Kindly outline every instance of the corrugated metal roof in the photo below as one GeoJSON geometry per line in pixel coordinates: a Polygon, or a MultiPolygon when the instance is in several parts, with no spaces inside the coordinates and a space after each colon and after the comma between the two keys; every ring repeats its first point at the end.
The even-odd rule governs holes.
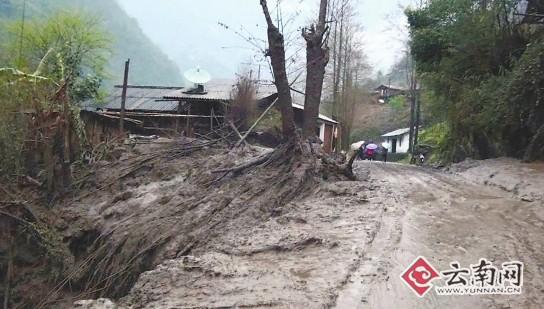
{"type": "MultiPolygon", "coordinates": [[[[163,96],[165,94],[175,90],[175,88],[169,87],[136,86],[129,86],[127,89],[127,94],[125,106],[126,110],[138,110],[161,111],[176,111],[178,106],[178,101],[164,101],[163,96]]],[[[121,109],[121,104],[122,88],[116,86],[106,100],[105,109],[121,109]]],[[[181,87],[176,89],[182,89],[181,87]]]]}
{"type": "Polygon", "coordinates": [[[382,137],[391,137],[403,135],[409,133],[410,129],[408,128],[402,128],[382,135],[382,137]]]}
{"type": "MultiPolygon", "coordinates": [[[[178,101],[189,100],[215,100],[230,101],[232,92],[235,86],[235,81],[223,79],[217,79],[211,81],[204,86],[205,94],[188,94],[183,92],[188,90],[187,88],[177,87],[145,86],[128,86],[125,109],[129,111],[133,110],[150,111],[168,111],[172,112],[177,110],[178,106],[178,101]]],[[[119,110],[121,106],[122,86],[115,86],[106,101],[106,104],[101,108],[119,110]]],[[[274,84],[259,84],[256,90],[255,99],[260,100],[274,95],[278,92],[274,84]]],[[[304,100],[297,96],[293,96],[293,100],[298,102],[293,102],[293,108],[304,110],[303,104],[296,104],[304,100]]],[[[319,119],[328,122],[337,124],[338,122],[324,115],[320,114],[319,119]]]]}
{"type": "MultiPolygon", "coordinates": [[[[174,90],[166,94],[164,97],[168,99],[174,99],[181,100],[185,99],[190,100],[217,100],[230,101],[232,97],[232,93],[235,88],[236,81],[225,79],[215,79],[204,85],[204,91],[207,93],[201,94],[192,94],[184,93],[187,89],[182,89],[174,90]]],[[[275,94],[277,92],[274,85],[258,85],[255,96],[257,100],[263,99],[275,94]]]]}
{"type": "MultiPolygon", "coordinates": [[[[126,110],[167,111],[175,111],[178,105],[177,101],[186,100],[213,100],[230,101],[232,92],[235,86],[235,81],[229,80],[216,79],[211,81],[204,86],[205,94],[190,94],[184,93],[189,88],[175,87],[145,86],[129,86],[127,89],[127,96],[125,106],[126,110]]],[[[105,109],[121,109],[121,104],[122,86],[116,86],[106,100],[105,109]]],[[[259,85],[255,96],[257,100],[263,99],[275,94],[276,90],[275,85],[259,85]]]]}
{"type": "Polygon", "coordinates": [[[204,85],[205,94],[193,94],[183,93],[189,89],[183,89],[173,90],[164,94],[164,98],[180,100],[186,99],[187,100],[223,100],[227,101],[231,99],[231,94],[234,88],[234,84],[232,81],[220,80],[213,80],[208,83],[204,85]]]}

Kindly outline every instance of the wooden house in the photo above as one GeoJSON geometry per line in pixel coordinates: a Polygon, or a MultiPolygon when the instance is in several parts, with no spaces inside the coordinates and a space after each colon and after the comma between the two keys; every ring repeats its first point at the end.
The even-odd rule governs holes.
{"type": "Polygon", "coordinates": [[[405,95],[407,92],[407,90],[400,86],[388,85],[387,85],[382,84],[375,88],[373,93],[376,98],[377,102],[382,104],[385,103],[391,98],[395,96],[401,95],[405,95]]]}
{"type": "MultiPolygon", "coordinates": [[[[235,81],[215,79],[197,89],[189,89],[181,87],[143,86],[128,85],[125,103],[125,126],[127,132],[139,134],[151,134],[173,136],[180,134],[192,137],[207,133],[223,123],[227,107],[232,101],[232,94],[235,87],[235,81]]],[[[112,138],[120,133],[118,127],[121,112],[122,86],[116,86],[106,99],[105,104],[93,110],[88,108],[82,113],[90,139],[96,141],[112,138]]],[[[333,149],[334,141],[337,136],[337,121],[320,114],[316,132],[323,142],[324,149],[330,153],[333,149]]],[[[277,98],[277,92],[274,85],[260,85],[256,88],[254,97],[260,110],[267,107],[277,98]]],[[[292,103],[297,125],[302,126],[303,104],[292,103]]]]}

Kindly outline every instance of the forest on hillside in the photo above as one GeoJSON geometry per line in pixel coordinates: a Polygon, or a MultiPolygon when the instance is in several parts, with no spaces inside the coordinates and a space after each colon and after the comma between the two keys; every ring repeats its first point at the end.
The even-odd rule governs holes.
{"type": "MultiPolygon", "coordinates": [[[[39,0],[26,0],[26,22],[30,24],[47,18],[59,13],[76,11],[96,17],[102,29],[106,30],[111,41],[111,57],[109,57],[104,85],[108,87],[122,82],[124,63],[127,58],[131,58],[131,66],[130,83],[144,85],[179,85],[182,81],[181,75],[176,64],[172,61],[143,33],[136,20],[128,16],[116,1],[108,0],[57,0],[53,1],[39,0]]],[[[0,0],[0,35],[3,45],[10,40],[9,36],[18,36],[18,26],[13,26],[14,22],[21,23],[23,8],[23,0],[0,0]]],[[[12,66],[0,55],[1,66],[12,66]]]]}
{"type": "Polygon", "coordinates": [[[444,162],[461,161],[468,157],[483,159],[506,155],[527,160],[544,159],[544,107],[542,103],[544,83],[544,48],[542,20],[544,7],[540,1],[493,0],[489,1],[455,0],[434,0],[423,6],[407,10],[411,36],[411,53],[417,64],[418,75],[423,89],[422,98],[428,119],[433,126],[427,129],[427,141],[436,145],[444,162]]]}

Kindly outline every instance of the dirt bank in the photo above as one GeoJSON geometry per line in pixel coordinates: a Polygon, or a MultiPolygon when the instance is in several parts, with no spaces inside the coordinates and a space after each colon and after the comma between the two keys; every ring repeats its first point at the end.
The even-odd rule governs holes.
{"type": "Polygon", "coordinates": [[[510,158],[496,158],[498,159],[478,160],[469,160],[453,165],[449,171],[471,182],[496,187],[512,194],[512,196],[519,198],[527,202],[539,201],[544,204],[544,163],[540,162],[524,163],[518,160],[510,158]]]}

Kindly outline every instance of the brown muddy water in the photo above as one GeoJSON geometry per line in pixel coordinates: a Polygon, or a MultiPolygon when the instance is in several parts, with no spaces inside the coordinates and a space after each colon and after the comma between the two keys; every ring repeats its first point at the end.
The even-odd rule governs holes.
{"type": "MultiPolygon", "coordinates": [[[[356,170],[362,181],[324,184],[312,197],[288,205],[282,213],[258,224],[246,224],[241,218],[231,217],[231,228],[221,232],[204,246],[196,248],[189,255],[166,261],[153,270],[143,273],[128,295],[117,302],[120,308],[487,308],[541,308],[544,301],[544,213],[541,199],[523,199],[497,186],[486,185],[465,170],[455,174],[395,164],[357,162],[356,170]],[[525,266],[522,295],[438,296],[433,289],[421,299],[401,280],[401,275],[417,256],[423,256],[438,270],[450,269],[450,262],[457,261],[466,268],[484,258],[497,265],[514,260],[522,261],[525,266]]],[[[544,179],[544,174],[538,174],[535,179],[544,179]]],[[[512,175],[521,179],[523,175],[512,175]]]]}

